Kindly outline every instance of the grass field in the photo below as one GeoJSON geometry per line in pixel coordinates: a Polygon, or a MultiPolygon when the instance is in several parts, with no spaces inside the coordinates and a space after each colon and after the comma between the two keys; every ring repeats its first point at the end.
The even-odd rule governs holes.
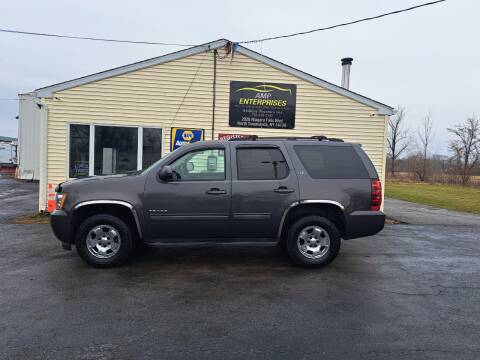
{"type": "Polygon", "coordinates": [[[475,213],[480,213],[480,187],[467,187],[456,185],[443,185],[419,183],[395,182],[387,182],[385,189],[385,196],[398,199],[454,210],[475,213]]]}

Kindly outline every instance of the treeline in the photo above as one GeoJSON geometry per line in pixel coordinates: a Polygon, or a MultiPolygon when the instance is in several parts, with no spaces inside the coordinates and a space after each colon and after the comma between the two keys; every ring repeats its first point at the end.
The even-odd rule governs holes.
{"type": "Polygon", "coordinates": [[[408,129],[405,122],[406,111],[400,105],[395,115],[389,118],[387,144],[388,148],[387,163],[387,171],[389,176],[395,178],[406,178],[424,182],[454,183],[480,185],[480,119],[474,115],[451,128],[447,128],[450,138],[448,145],[449,155],[445,156],[432,153],[432,143],[435,136],[434,121],[430,112],[424,116],[416,129],[408,129]]]}

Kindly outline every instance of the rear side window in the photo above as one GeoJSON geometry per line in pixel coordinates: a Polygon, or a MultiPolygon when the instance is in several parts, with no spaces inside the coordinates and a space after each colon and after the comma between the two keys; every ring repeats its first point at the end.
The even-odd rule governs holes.
{"type": "Polygon", "coordinates": [[[358,155],[351,146],[306,145],[295,145],[294,150],[311,178],[320,179],[360,179],[369,178],[368,173],[363,163],[358,155]]]}
{"type": "Polygon", "coordinates": [[[277,148],[238,148],[236,152],[237,160],[237,164],[238,180],[259,180],[282,179],[288,176],[288,166],[282,152],[277,148]]]}

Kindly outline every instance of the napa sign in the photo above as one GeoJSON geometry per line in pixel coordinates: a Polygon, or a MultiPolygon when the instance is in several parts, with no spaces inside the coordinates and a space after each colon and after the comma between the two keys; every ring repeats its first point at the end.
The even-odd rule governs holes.
{"type": "Polygon", "coordinates": [[[182,146],[183,145],[203,140],[204,138],[204,129],[195,129],[175,128],[171,128],[171,139],[170,152],[182,146]]]}

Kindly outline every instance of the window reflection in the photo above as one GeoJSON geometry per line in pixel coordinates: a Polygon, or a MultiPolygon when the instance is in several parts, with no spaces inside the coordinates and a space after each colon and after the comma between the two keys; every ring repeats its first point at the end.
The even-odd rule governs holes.
{"type": "Polygon", "coordinates": [[[69,150],[69,177],[72,178],[85,177],[89,175],[89,153],[90,125],[76,125],[72,124],[70,127],[69,150]]]}
{"type": "Polygon", "coordinates": [[[95,148],[94,175],[106,175],[124,173],[137,170],[138,136],[138,128],[110,126],[95,126],[95,148]]]}

